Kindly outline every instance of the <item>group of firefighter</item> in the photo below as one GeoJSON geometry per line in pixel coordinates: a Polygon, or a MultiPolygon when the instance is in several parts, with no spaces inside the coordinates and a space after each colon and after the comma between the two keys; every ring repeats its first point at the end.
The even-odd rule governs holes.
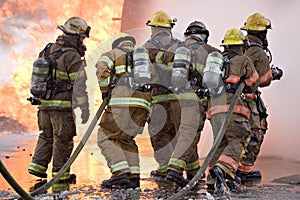
{"type": "MultiPolygon", "coordinates": [[[[268,49],[267,32],[271,27],[271,21],[259,13],[250,14],[241,30],[233,28],[227,31],[221,43],[223,51],[208,44],[209,31],[202,21],[192,21],[184,31],[185,40],[181,41],[173,37],[172,29],[176,21],[163,11],[157,11],[146,24],[151,27],[151,37],[140,47],[136,47],[136,41],[134,37],[127,35],[122,36],[113,41],[111,50],[102,54],[96,64],[96,74],[103,99],[108,100],[108,104],[100,120],[97,142],[102,154],[105,158],[112,174],[111,178],[102,182],[101,188],[133,188],[140,187],[140,167],[138,147],[134,138],[143,132],[146,123],[158,168],[149,174],[156,181],[170,181],[183,188],[194,177],[200,168],[198,145],[206,118],[210,121],[215,140],[223,123],[238,86],[243,82],[245,86],[235,105],[223,138],[210,162],[208,174],[203,173],[201,178],[212,191],[222,193],[228,188],[233,191],[242,183],[252,178],[261,178],[261,173],[253,168],[267,129],[267,113],[258,87],[268,87],[272,80],[280,80],[283,71],[277,67],[271,67],[271,54],[268,49]]],[[[74,16],[58,27],[63,33],[50,48],[50,54],[60,48],[69,47],[78,51],[67,51],[57,59],[55,83],[64,89],[58,90],[48,99],[39,99],[38,123],[41,131],[29,169],[29,173],[46,179],[48,165],[53,158],[52,176],[58,172],[71,155],[73,148],[73,138],[76,134],[73,109],[77,107],[81,109],[82,123],[86,123],[89,117],[89,106],[85,83],[86,79],[84,53],[86,49],[83,40],[89,36],[90,28],[84,20],[74,16]],[[64,86],[66,81],[72,85],[71,90],[64,86]]],[[[70,177],[70,168],[59,180],[58,185],[68,181],[70,177]]],[[[39,57],[45,56],[46,48],[40,53],[39,57]]]]}

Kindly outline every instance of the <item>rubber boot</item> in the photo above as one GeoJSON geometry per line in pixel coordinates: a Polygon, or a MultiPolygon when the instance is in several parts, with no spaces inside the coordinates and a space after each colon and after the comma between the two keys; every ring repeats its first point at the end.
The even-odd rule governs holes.
{"type": "Polygon", "coordinates": [[[209,170],[212,177],[215,181],[214,189],[214,193],[223,195],[226,194],[225,177],[225,172],[220,168],[221,167],[215,166],[209,170]]]}
{"type": "Polygon", "coordinates": [[[164,180],[166,178],[167,174],[167,172],[160,172],[157,170],[153,171],[151,171],[150,176],[156,181],[164,180]]]}
{"type": "Polygon", "coordinates": [[[238,169],[237,174],[237,176],[240,177],[243,183],[250,181],[254,181],[261,180],[262,176],[261,172],[258,170],[253,170],[248,173],[246,173],[240,172],[238,169]]]}
{"type": "Polygon", "coordinates": [[[129,178],[129,183],[128,188],[133,188],[134,189],[140,187],[140,178],[129,178]]]}
{"type": "Polygon", "coordinates": [[[52,192],[55,193],[59,193],[70,189],[69,185],[71,184],[64,182],[57,181],[59,182],[54,183],[52,186],[52,192]]]}
{"type": "Polygon", "coordinates": [[[226,184],[231,192],[237,193],[241,193],[242,192],[241,185],[241,181],[240,176],[239,178],[236,174],[235,177],[235,179],[233,180],[228,180],[226,183],[226,184]]]}
{"type": "MultiPolygon", "coordinates": [[[[48,182],[47,181],[46,179],[41,179],[37,180],[37,181],[34,185],[29,188],[30,193],[31,192],[41,187],[48,182]]],[[[44,194],[48,192],[46,190],[42,192],[44,193],[44,194]]]]}
{"type": "Polygon", "coordinates": [[[28,172],[32,175],[42,178],[47,178],[47,173],[43,173],[39,172],[29,169],[28,168],[28,172]]]}
{"type": "Polygon", "coordinates": [[[175,171],[171,170],[169,170],[167,174],[166,179],[175,183],[181,187],[184,187],[188,182],[183,176],[183,175],[175,171]]]}
{"type": "Polygon", "coordinates": [[[71,184],[76,184],[76,174],[70,174],[68,179],[67,180],[68,183],[71,184]]]}
{"type": "Polygon", "coordinates": [[[113,176],[109,179],[108,180],[104,180],[101,185],[102,188],[108,188],[119,187],[123,188],[124,187],[128,187],[129,183],[130,185],[129,178],[129,173],[124,173],[126,174],[122,174],[117,176],[113,176]]]}

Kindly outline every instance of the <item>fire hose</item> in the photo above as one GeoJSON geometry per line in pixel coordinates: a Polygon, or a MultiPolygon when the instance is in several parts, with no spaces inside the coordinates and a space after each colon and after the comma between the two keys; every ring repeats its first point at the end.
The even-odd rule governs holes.
{"type": "Polygon", "coordinates": [[[71,156],[59,171],[55,176],[53,176],[51,180],[37,189],[31,192],[30,194],[33,195],[33,196],[45,191],[53,185],[69,168],[75,160],[79,154],[86,143],[98,121],[101,115],[109,101],[109,100],[110,95],[105,98],[97,111],[95,116],[94,117],[87,130],[82,139],[79,143],[77,147],[71,156]]]}
{"type": "Polygon", "coordinates": [[[0,161],[0,167],[1,173],[3,176],[7,181],[13,188],[23,199],[28,200],[34,200],[34,198],[28,194],[28,193],[23,190],[21,186],[17,183],[8,171],[3,164],[1,160],[0,161]]]}
{"type": "MultiPolygon", "coordinates": [[[[104,98],[102,103],[97,111],[95,116],[94,117],[88,128],[83,136],[82,140],[79,143],[77,147],[71,156],[59,171],[55,176],[53,176],[51,180],[39,188],[35,190],[30,193],[33,196],[45,191],[53,185],[69,168],[77,157],[86,143],[98,121],[101,115],[104,110],[110,99],[112,89],[111,84],[110,85],[107,96],[104,98]]],[[[111,73],[110,79],[110,83],[112,83],[112,78],[113,80],[114,73],[111,73]]]]}
{"type": "MultiPolygon", "coordinates": [[[[107,96],[103,101],[98,110],[92,121],[82,139],[72,155],[56,175],[48,182],[39,188],[35,190],[29,194],[24,191],[13,178],[10,174],[6,169],[0,159],[0,167],[1,173],[6,180],[23,199],[28,200],[33,200],[33,196],[45,191],[55,183],[71,165],[77,157],[87,141],[97,123],[97,122],[109,101],[111,93],[111,89],[110,89],[107,96]]],[[[246,83],[242,82],[237,89],[230,105],[223,124],[222,125],[217,136],[209,153],[203,164],[191,181],[183,188],[177,193],[173,195],[168,198],[169,200],[178,199],[181,197],[193,188],[201,177],[203,172],[205,171],[224,135],[224,133],[228,125],[230,119],[233,112],[234,107],[246,83]]]]}
{"type": "Polygon", "coordinates": [[[181,198],[182,197],[193,188],[201,177],[203,173],[206,169],[207,168],[221,141],[223,137],[229,123],[234,107],[238,100],[239,96],[240,96],[245,85],[245,83],[241,82],[236,90],[231,103],[229,107],[224,121],[215,139],[211,149],[201,167],[189,183],[184,187],[177,193],[169,197],[167,200],[177,200],[181,198]]]}
{"type": "MultiPolygon", "coordinates": [[[[1,173],[3,176],[7,181],[20,196],[22,199],[29,200],[34,200],[33,196],[45,191],[53,185],[69,168],[75,160],[79,154],[86,143],[91,134],[99,119],[110,99],[113,86],[109,83],[109,89],[106,97],[104,98],[102,103],[96,113],[88,128],[83,136],[82,140],[81,140],[71,156],[55,176],[53,176],[51,180],[37,189],[33,191],[29,194],[24,191],[21,186],[17,183],[6,169],[2,163],[1,161],[0,163],[0,167],[1,173]]],[[[111,73],[110,80],[111,84],[115,73],[111,73]]]]}

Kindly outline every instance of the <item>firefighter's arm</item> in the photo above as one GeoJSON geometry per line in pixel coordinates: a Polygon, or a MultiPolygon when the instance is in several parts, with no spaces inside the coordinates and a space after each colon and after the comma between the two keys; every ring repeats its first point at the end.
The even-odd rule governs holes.
{"type": "Polygon", "coordinates": [[[79,107],[81,110],[81,119],[82,119],[81,123],[84,124],[88,121],[90,113],[89,110],[89,106],[87,88],[86,81],[87,83],[87,75],[85,70],[86,64],[85,60],[82,60],[79,54],[74,54],[73,60],[72,58],[71,60],[71,64],[67,66],[69,66],[68,71],[68,75],[70,79],[73,83],[73,88],[72,101],[74,105],[74,108],[79,107]]]}
{"type": "Polygon", "coordinates": [[[85,69],[85,65],[84,63],[78,72],[78,75],[74,85],[73,94],[74,92],[73,96],[75,96],[76,102],[77,104],[80,108],[82,113],[81,114],[82,124],[84,124],[88,121],[90,113],[89,110],[89,106],[87,90],[86,82],[87,80],[87,75],[85,69]]]}
{"type": "Polygon", "coordinates": [[[272,80],[272,71],[270,66],[269,59],[267,55],[264,50],[259,49],[261,50],[257,52],[259,57],[258,58],[257,66],[257,70],[260,75],[260,82],[259,86],[261,87],[265,87],[270,85],[272,80]]]}
{"type": "Polygon", "coordinates": [[[105,98],[109,88],[109,78],[112,70],[114,66],[113,57],[113,56],[110,52],[106,52],[108,53],[105,53],[101,56],[96,64],[96,73],[99,86],[100,89],[102,94],[102,99],[104,99],[105,98]]]}
{"type": "Polygon", "coordinates": [[[250,93],[254,92],[258,89],[259,81],[259,76],[255,68],[253,63],[251,62],[250,58],[246,57],[245,64],[245,71],[246,73],[244,77],[243,76],[243,81],[244,81],[246,85],[244,89],[245,94],[246,93],[250,93]]]}

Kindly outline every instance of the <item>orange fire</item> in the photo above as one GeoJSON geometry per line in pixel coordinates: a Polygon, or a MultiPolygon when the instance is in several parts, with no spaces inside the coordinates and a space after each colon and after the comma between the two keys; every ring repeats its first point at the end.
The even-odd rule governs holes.
{"type": "Polygon", "coordinates": [[[100,1],[86,0],[77,1],[71,0],[62,1],[56,0],[51,1],[37,0],[24,0],[20,1],[10,0],[5,0],[0,7],[0,33],[1,52],[6,52],[5,61],[1,64],[1,68],[0,80],[6,80],[0,82],[0,116],[5,116],[18,121],[22,125],[32,131],[37,130],[36,113],[36,107],[31,105],[26,99],[30,94],[29,89],[31,76],[32,64],[41,49],[49,42],[55,41],[57,35],[56,30],[56,26],[62,24],[69,18],[73,16],[84,18],[91,27],[91,37],[85,40],[88,51],[86,57],[103,41],[120,32],[121,28],[121,21],[112,19],[121,17],[124,0],[104,0],[100,1]]]}

